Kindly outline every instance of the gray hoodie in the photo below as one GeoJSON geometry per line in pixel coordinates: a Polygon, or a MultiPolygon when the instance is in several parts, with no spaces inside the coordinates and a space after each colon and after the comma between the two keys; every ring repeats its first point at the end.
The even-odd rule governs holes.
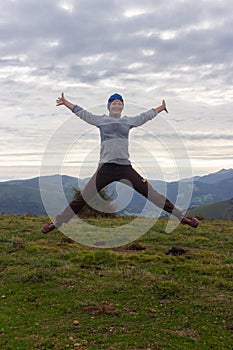
{"type": "Polygon", "coordinates": [[[95,126],[99,128],[100,132],[101,140],[100,157],[99,164],[108,163],[114,163],[122,165],[127,165],[131,164],[129,159],[128,142],[129,132],[132,128],[140,126],[152,119],[157,115],[157,111],[155,109],[151,109],[145,112],[140,114],[133,117],[110,115],[95,115],[85,110],[81,106],[75,105],[72,111],[74,113],[81,119],[90,124],[95,126]]]}

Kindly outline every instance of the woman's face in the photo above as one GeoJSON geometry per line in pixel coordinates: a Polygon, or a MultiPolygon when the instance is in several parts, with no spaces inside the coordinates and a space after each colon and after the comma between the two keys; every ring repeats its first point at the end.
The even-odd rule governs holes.
{"type": "Polygon", "coordinates": [[[123,109],[123,105],[122,101],[118,100],[120,99],[115,99],[110,105],[109,109],[110,113],[110,114],[117,115],[121,114],[121,113],[123,109]]]}

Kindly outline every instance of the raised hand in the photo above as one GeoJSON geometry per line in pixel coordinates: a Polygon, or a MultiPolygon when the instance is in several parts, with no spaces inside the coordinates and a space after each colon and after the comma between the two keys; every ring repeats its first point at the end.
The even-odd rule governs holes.
{"type": "Polygon", "coordinates": [[[56,101],[56,104],[57,106],[64,105],[66,100],[65,99],[63,91],[61,94],[61,97],[58,97],[56,101]]]}
{"type": "Polygon", "coordinates": [[[162,102],[163,110],[165,110],[168,114],[168,111],[166,107],[166,103],[164,99],[162,102]]]}
{"type": "Polygon", "coordinates": [[[64,96],[64,94],[62,91],[61,96],[62,97],[58,97],[56,101],[56,105],[58,106],[63,105],[70,109],[70,110],[74,110],[73,109],[75,105],[71,102],[67,100],[64,96]]]}
{"type": "Polygon", "coordinates": [[[155,108],[154,108],[157,112],[158,113],[163,112],[161,111],[166,111],[168,114],[168,111],[166,107],[166,103],[165,100],[162,100],[162,104],[159,106],[155,108]]]}

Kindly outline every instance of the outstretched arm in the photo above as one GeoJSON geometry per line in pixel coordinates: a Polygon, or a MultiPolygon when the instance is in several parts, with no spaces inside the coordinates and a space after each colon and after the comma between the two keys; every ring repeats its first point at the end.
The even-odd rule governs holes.
{"type": "Polygon", "coordinates": [[[64,93],[61,93],[61,97],[58,97],[56,101],[56,105],[58,106],[63,105],[70,109],[71,111],[81,119],[88,123],[92,125],[99,126],[103,118],[103,116],[101,116],[95,115],[87,111],[81,107],[77,105],[76,105],[69,101],[64,97],[64,93]]]}
{"type": "Polygon", "coordinates": [[[149,110],[134,117],[132,117],[128,118],[128,122],[133,126],[131,127],[137,127],[142,125],[151,120],[159,113],[163,111],[165,111],[168,113],[166,106],[165,100],[163,100],[161,105],[157,107],[155,107],[149,110]]]}
{"type": "Polygon", "coordinates": [[[60,98],[59,96],[56,101],[56,105],[58,106],[63,105],[70,109],[70,110],[74,110],[73,109],[75,105],[66,99],[65,99],[63,91],[60,98]]]}
{"type": "Polygon", "coordinates": [[[168,114],[168,111],[166,107],[166,103],[165,100],[163,100],[161,105],[157,107],[153,108],[155,109],[157,113],[159,113],[163,111],[166,111],[168,114]]]}

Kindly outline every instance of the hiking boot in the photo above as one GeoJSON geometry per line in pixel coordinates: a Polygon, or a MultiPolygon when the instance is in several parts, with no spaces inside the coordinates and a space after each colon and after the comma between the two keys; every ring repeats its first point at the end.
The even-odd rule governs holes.
{"type": "Polygon", "coordinates": [[[41,228],[41,232],[44,234],[46,234],[57,228],[55,224],[52,222],[49,223],[45,225],[41,228]]]}
{"type": "Polygon", "coordinates": [[[181,221],[181,223],[186,224],[194,228],[195,228],[199,225],[199,221],[194,217],[183,217],[181,221]]]}

